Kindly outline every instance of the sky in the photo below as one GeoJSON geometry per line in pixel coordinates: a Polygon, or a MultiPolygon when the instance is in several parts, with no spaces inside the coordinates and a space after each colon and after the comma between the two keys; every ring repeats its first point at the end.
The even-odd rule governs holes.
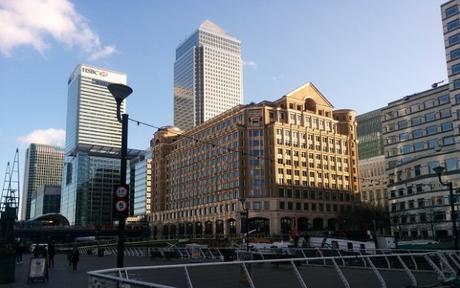
{"type": "MultiPolygon", "coordinates": [[[[0,0],[0,177],[4,178],[7,161],[12,161],[17,146],[20,152],[20,181],[23,181],[25,148],[32,142],[64,146],[66,118],[67,79],[77,64],[85,63],[127,73],[128,83],[134,90],[127,103],[129,116],[157,126],[173,124],[173,68],[176,47],[207,18],[242,41],[242,56],[244,63],[244,103],[277,99],[309,81],[313,82],[335,107],[355,109],[360,114],[385,106],[389,102],[430,88],[432,83],[447,79],[440,8],[442,0],[416,0],[394,1],[368,0],[326,0],[322,1],[304,0],[182,0],[160,1],[140,0],[136,1],[32,0],[0,0]]],[[[129,148],[144,149],[148,147],[155,129],[130,124],[129,130],[129,148]]]]}

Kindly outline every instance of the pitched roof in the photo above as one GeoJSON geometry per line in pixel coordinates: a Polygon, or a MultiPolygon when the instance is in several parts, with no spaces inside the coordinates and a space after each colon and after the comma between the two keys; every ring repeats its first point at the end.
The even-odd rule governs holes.
{"type": "Polygon", "coordinates": [[[313,98],[319,104],[327,106],[333,108],[333,106],[331,102],[322,94],[312,82],[307,82],[307,83],[288,93],[284,96],[291,97],[301,100],[305,100],[307,98],[313,98]]]}

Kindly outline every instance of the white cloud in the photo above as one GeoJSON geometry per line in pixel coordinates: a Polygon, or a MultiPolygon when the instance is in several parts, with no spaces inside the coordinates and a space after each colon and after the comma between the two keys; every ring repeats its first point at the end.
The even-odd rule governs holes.
{"type": "Polygon", "coordinates": [[[33,131],[27,135],[18,137],[17,141],[21,144],[25,146],[29,145],[31,143],[44,144],[64,147],[65,143],[65,130],[61,129],[49,128],[47,129],[38,129],[33,131]]]}
{"type": "Polygon", "coordinates": [[[257,65],[258,66],[256,62],[252,61],[243,61],[243,65],[253,69],[257,69],[257,65]]]}
{"type": "Polygon", "coordinates": [[[98,35],[94,32],[90,28],[87,20],[76,11],[72,3],[68,0],[0,0],[0,53],[6,56],[11,56],[13,50],[20,46],[31,46],[42,54],[49,45],[46,40],[50,36],[57,41],[65,44],[70,47],[77,47],[89,55],[90,59],[98,59],[109,56],[117,51],[114,46],[103,46],[98,35]]]}

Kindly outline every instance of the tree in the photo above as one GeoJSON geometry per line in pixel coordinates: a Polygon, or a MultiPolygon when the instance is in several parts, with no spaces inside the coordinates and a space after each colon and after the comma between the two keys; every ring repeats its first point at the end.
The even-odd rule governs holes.
{"type": "Polygon", "coordinates": [[[387,209],[363,203],[358,204],[360,205],[356,205],[352,211],[348,212],[343,211],[339,213],[338,217],[339,229],[341,232],[349,235],[352,234],[358,234],[363,235],[367,234],[367,230],[377,234],[385,234],[389,233],[390,221],[389,213],[387,209]]]}

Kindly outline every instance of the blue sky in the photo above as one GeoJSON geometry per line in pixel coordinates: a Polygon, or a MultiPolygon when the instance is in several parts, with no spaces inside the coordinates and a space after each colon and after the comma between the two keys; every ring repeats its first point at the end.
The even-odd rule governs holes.
{"type": "MultiPolygon", "coordinates": [[[[131,117],[159,126],[171,124],[173,115],[173,68],[175,47],[208,18],[241,40],[244,65],[244,95],[245,103],[276,99],[308,81],[312,81],[337,108],[352,108],[362,113],[384,106],[391,101],[413,93],[428,89],[432,83],[447,78],[443,42],[440,6],[444,1],[434,0],[379,1],[375,0],[335,1],[293,1],[234,0],[208,1],[132,1],[0,0],[0,134],[0,176],[3,180],[6,163],[13,159],[15,148],[21,147],[21,179],[24,173],[24,149],[30,141],[50,143],[62,143],[66,116],[67,77],[78,63],[86,63],[128,73],[128,83],[135,90],[128,100],[128,112],[131,117]]],[[[130,125],[129,145],[133,148],[147,148],[154,129],[130,125]]]]}

